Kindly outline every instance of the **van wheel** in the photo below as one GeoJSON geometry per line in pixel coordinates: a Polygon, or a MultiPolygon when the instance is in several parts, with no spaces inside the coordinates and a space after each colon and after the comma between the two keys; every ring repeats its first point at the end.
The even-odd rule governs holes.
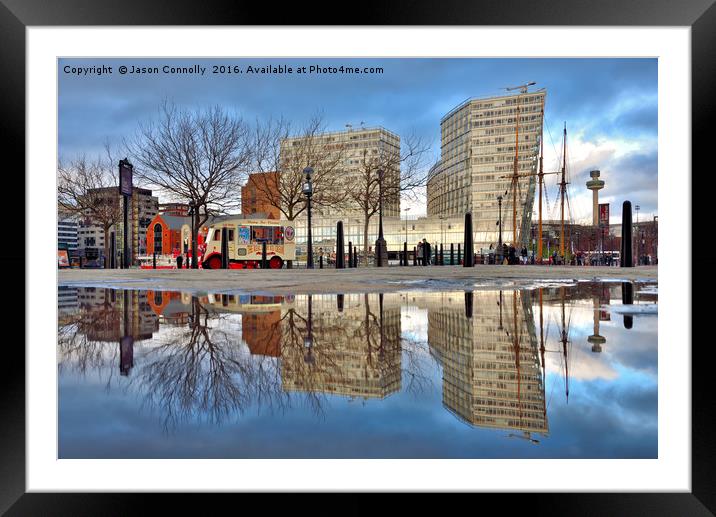
{"type": "Polygon", "coordinates": [[[273,256],[269,261],[269,268],[272,269],[281,269],[283,266],[283,260],[279,257],[277,256],[273,256]]]}
{"type": "Polygon", "coordinates": [[[220,263],[222,262],[220,257],[215,255],[210,258],[205,264],[205,268],[210,269],[220,269],[222,264],[220,263]]]}

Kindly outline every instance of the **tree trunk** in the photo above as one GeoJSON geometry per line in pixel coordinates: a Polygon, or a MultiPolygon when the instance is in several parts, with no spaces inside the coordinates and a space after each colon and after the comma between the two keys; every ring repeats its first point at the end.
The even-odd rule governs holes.
{"type": "MultiPolygon", "coordinates": [[[[197,257],[197,252],[198,246],[197,244],[200,226],[197,223],[192,229],[192,243],[191,248],[192,252],[191,269],[198,269],[199,257],[197,257]]],[[[196,220],[198,221],[198,217],[196,220]]]]}
{"type": "Polygon", "coordinates": [[[369,218],[370,217],[366,216],[364,222],[364,253],[363,262],[366,267],[368,264],[368,242],[369,222],[369,218]]]}

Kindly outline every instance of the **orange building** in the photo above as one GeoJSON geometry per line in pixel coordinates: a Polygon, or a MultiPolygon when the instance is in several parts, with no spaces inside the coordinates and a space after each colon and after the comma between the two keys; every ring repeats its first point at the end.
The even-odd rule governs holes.
{"type": "Polygon", "coordinates": [[[278,172],[260,173],[250,174],[246,185],[241,188],[242,206],[242,215],[251,215],[257,213],[265,213],[267,219],[280,219],[280,212],[278,208],[270,204],[266,196],[262,191],[267,187],[271,189],[278,189],[278,172]],[[257,183],[263,188],[257,188],[257,183]]]}
{"type": "Polygon", "coordinates": [[[181,217],[158,214],[151,220],[147,229],[147,254],[170,255],[186,254],[191,248],[191,217],[181,217]]]}

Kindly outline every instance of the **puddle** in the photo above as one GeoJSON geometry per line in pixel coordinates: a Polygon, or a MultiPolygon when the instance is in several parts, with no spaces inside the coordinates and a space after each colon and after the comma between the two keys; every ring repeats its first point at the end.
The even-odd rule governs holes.
{"type": "Polygon", "coordinates": [[[549,281],[526,288],[470,286],[462,290],[410,289],[400,292],[338,295],[196,294],[166,291],[65,286],[58,289],[59,454],[63,458],[657,458],[657,284],[610,282],[549,281]]]}

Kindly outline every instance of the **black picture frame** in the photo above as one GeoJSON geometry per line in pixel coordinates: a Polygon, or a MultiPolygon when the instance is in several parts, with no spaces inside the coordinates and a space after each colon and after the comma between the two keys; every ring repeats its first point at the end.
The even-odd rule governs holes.
{"type": "MultiPolygon", "coordinates": [[[[713,144],[716,97],[716,10],[713,0],[607,0],[593,3],[585,0],[462,2],[444,0],[439,3],[417,2],[363,3],[343,19],[363,25],[426,25],[677,26],[691,26],[692,120],[692,170],[712,171],[707,155],[713,144]]],[[[97,25],[274,25],[310,24],[342,25],[341,20],[320,17],[341,12],[338,5],[295,3],[278,6],[257,2],[192,2],[185,0],[146,1],[36,0],[0,0],[0,69],[3,73],[3,93],[0,97],[3,158],[10,158],[12,178],[25,169],[25,70],[26,48],[25,31],[28,26],[97,25]]],[[[691,321],[678,323],[684,326],[684,342],[662,344],[692,351],[692,491],[688,493],[659,493],[486,495],[482,498],[510,498],[506,501],[494,501],[513,510],[524,509],[536,514],[645,515],[713,515],[716,511],[716,441],[713,437],[714,390],[710,383],[709,339],[691,347],[691,321]]],[[[4,366],[0,404],[0,511],[12,515],[103,515],[135,513],[147,507],[137,494],[92,494],[26,493],[25,440],[25,351],[15,340],[5,343],[4,366]]],[[[24,270],[26,277],[33,273],[25,268],[24,245],[0,255],[4,269],[24,270]]],[[[167,494],[155,496],[168,514],[174,504],[187,511],[186,498],[167,494]]],[[[4,296],[1,302],[5,314],[16,314],[23,298],[4,296]]],[[[25,203],[24,183],[14,178],[13,195],[16,203],[25,203]]],[[[18,221],[23,221],[24,207],[18,207],[13,231],[19,234],[18,221]]],[[[684,249],[684,264],[692,261],[691,250],[684,249]]],[[[682,171],[685,181],[692,181],[691,171],[682,171]]],[[[413,497],[412,504],[422,505],[422,497],[413,497]]],[[[686,207],[685,218],[692,218],[686,207]]]]}

